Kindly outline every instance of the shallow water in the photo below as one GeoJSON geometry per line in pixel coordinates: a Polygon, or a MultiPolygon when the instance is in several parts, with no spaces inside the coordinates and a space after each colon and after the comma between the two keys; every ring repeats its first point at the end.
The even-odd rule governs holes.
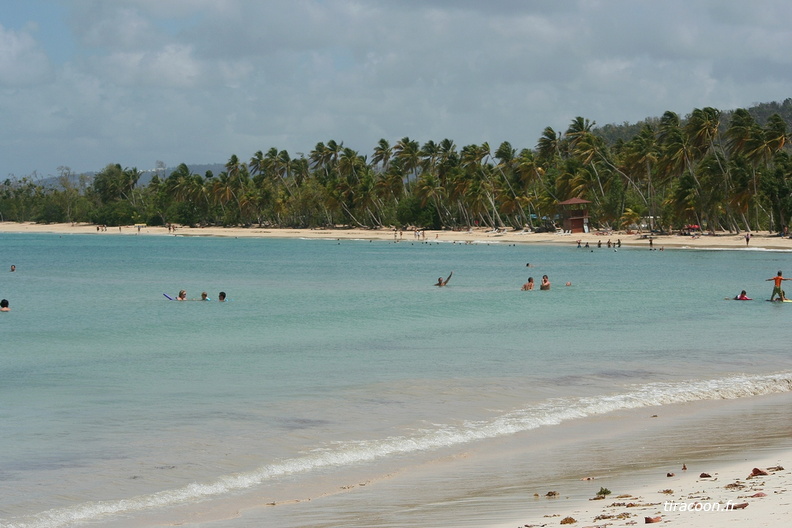
{"type": "MultiPolygon", "coordinates": [[[[47,527],[140,522],[209,511],[221,519],[236,507],[335,493],[343,486],[387,474],[440,474],[464,466],[458,462],[463,453],[486,453],[488,448],[529,433],[537,443],[552,436],[558,426],[638,408],[790,392],[792,369],[785,330],[792,305],[761,302],[772,289],[765,279],[790,262],[790,253],[755,250],[724,251],[601,249],[525,245],[246,239],[84,235],[0,235],[4,258],[18,270],[0,275],[0,295],[11,300],[12,312],[0,315],[3,346],[0,355],[0,518],[3,525],[47,527]],[[185,288],[191,298],[226,290],[232,302],[171,302],[163,296],[185,288]],[[550,275],[552,291],[520,292],[528,275],[550,275]],[[725,301],[743,289],[758,301],[725,301]],[[454,276],[446,289],[432,284],[453,269],[454,276]]],[[[377,490],[325,498],[311,507],[287,506],[295,527],[323,518],[329,527],[365,518],[357,526],[407,526],[416,514],[377,520],[383,497],[377,490]]],[[[413,506],[422,516],[444,501],[444,494],[429,486],[413,506]]],[[[222,524],[244,526],[249,517],[222,524]]]]}

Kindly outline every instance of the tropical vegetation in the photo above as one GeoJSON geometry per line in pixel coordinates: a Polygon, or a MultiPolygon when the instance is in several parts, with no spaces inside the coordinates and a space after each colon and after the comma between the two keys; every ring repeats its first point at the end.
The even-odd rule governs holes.
{"type": "Polygon", "coordinates": [[[792,99],[786,101],[726,112],[709,107],[697,108],[684,118],[673,112],[632,125],[596,127],[594,122],[578,116],[562,132],[546,127],[533,148],[518,148],[505,141],[494,147],[487,143],[458,146],[451,138],[421,143],[406,136],[393,143],[381,138],[369,154],[360,153],[334,140],[317,143],[308,155],[296,156],[274,147],[253,153],[248,160],[232,154],[219,173],[196,174],[184,162],[168,173],[160,169],[145,185],[138,185],[143,172],[112,163],[94,175],[74,175],[68,167],[58,167],[59,175],[46,185],[34,177],[8,178],[0,186],[0,221],[89,222],[108,225],[163,224],[292,227],[302,228],[343,225],[375,228],[389,226],[456,229],[478,226],[521,229],[551,223],[559,211],[558,204],[573,197],[589,200],[590,223],[601,228],[619,228],[644,221],[653,229],[666,231],[693,224],[712,230],[780,230],[792,218],[792,157],[789,145],[792,99]]]}

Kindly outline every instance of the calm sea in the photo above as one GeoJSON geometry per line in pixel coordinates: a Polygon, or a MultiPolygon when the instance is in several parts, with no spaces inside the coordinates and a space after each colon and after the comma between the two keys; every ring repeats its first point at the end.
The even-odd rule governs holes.
{"type": "Polygon", "coordinates": [[[736,419],[764,424],[750,433],[752,444],[771,445],[789,436],[788,396],[792,390],[789,332],[792,304],[767,303],[772,284],[764,281],[781,269],[792,275],[791,253],[756,250],[649,250],[520,245],[93,235],[5,235],[0,235],[0,297],[9,299],[12,311],[0,315],[0,527],[139,526],[178,523],[206,526],[477,526],[510,513],[537,483],[571,481],[592,468],[607,473],[673,459],[672,454],[704,455],[711,449],[742,448],[742,437],[725,435],[722,425],[736,419]],[[696,416],[698,433],[686,439],[684,417],[660,427],[658,419],[636,423],[636,416],[696,416]],[[529,275],[539,280],[545,273],[553,283],[551,291],[519,291],[529,275]],[[213,302],[169,302],[183,288],[195,299],[205,290],[213,302]],[[726,301],[745,288],[753,302],[726,301]],[[448,288],[432,285],[453,270],[448,288]],[[219,290],[227,292],[230,302],[215,303],[219,290]]]}

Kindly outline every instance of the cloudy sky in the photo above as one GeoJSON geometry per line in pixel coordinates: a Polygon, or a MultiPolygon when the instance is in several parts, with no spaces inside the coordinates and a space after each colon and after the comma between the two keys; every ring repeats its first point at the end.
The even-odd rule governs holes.
{"type": "Polygon", "coordinates": [[[258,150],[285,149],[294,157],[332,139],[369,156],[380,137],[393,143],[406,136],[419,141],[451,139],[459,146],[510,141],[515,148],[533,148],[546,125],[562,132],[576,115],[601,124],[633,122],[671,110],[683,115],[708,105],[724,110],[792,97],[792,2],[785,0],[270,0],[4,0],[0,18],[0,177],[55,174],[61,165],[78,172],[99,170],[109,163],[146,170],[162,160],[167,166],[225,162],[233,154],[246,161],[258,150]]]}

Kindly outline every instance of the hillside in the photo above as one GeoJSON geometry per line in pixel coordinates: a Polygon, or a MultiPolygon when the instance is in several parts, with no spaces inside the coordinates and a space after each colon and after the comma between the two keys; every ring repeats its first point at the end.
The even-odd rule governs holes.
{"type": "MultiPolygon", "coordinates": [[[[605,139],[608,144],[614,144],[620,140],[627,142],[638,134],[645,123],[655,127],[660,122],[660,117],[649,117],[636,123],[608,124],[595,128],[595,133],[605,139]]],[[[788,130],[792,130],[792,98],[788,98],[782,102],[760,103],[746,109],[761,126],[765,125],[770,116],[776,113],[787,123],[788,130]]],[[[734,110],[723,110],[721,116],[720,131],[724,132],[728,127],[731,121],[734,110]]],[[[688,116],[680,116],[684,120],[688,116]]]]}

